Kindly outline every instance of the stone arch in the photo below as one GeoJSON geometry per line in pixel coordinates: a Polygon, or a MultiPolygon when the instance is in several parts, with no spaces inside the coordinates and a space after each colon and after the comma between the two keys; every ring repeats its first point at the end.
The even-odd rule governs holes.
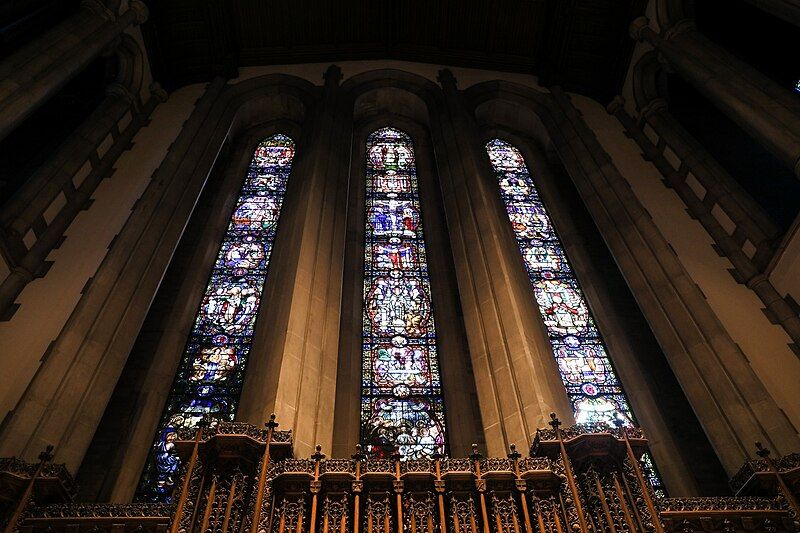
{"type": "Polygon", "coordinates": [[[357,123],[370,117],[393,115],[406,118],[429,128],[434,127],[434,118],[443,105],[443,96],[440,88],[430,80],[419,75],[394,69],[381,69],[361,73],[350,78],[343,83],[341,89],[348,97],[348,106],[352,106],[353,120],[357,123]]]}

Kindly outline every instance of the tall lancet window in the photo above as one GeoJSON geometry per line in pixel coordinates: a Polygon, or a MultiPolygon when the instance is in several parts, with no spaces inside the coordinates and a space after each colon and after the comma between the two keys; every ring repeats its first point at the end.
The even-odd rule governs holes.
{"type": "Polygon", "coordinates": [[[258,312],[284,196],[294,154],[294,141],[285,135],[277,134],[266,139],[257,146],[224,237],[165,407],[152,453],[142,478],[138,495],[141,500],[168,501],[178,474],[180,463],[173,445],[180,430],[194,428],[205,414],[213,420],[233,420],[238,403],[258,312]]]}
{"type": "Polygon", "coordinates": [[[366,179],[366,209],[362,372],[361,442],[372,457],[389,457],[396,447],[404,459],[417,459],[444,452],[446,440],[444,410],[437,356],[436,335],[420,210],[413,143],[408,135],[394,128],[382,128],[367,138],[366,179]]]}
{"type": "MultiPolygon", "coordinates": [[[[635,420],[619,380],[608,356],[607,351],[585,298],[520,151],[505,141],[494,139],[485,145],[499,183],[501,194],[526,267],[536,300],[548,334],[577,423],[614,423],[619,420],[628,425],[635,420]]],[[[650,458],[646,456],[644,460],[650,470],[650,477],[657,489],[662,487],[650,458]]]]}

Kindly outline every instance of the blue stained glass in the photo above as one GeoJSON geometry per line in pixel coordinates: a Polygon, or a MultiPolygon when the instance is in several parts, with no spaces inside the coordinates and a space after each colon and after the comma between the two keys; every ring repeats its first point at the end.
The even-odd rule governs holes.
{"type": "Polygon", "coordinates": [[[233,420],[241,390],[278,221],[294,154],[294,141],[285,135],[276,134],[260,143],[254,153],[198,312],[163,414],[153,451],[145,469],[137,495],[138,500],[169,502],[178,475],[180,461],[174,448],[178,429],[194,428],[205,414],[216,420],[233,420]]]}
{"type": "MultiPolygon", "coordinates": [[[[530,279],[534,294],[550,340],[567,393],[572,405],[576,423],[606,423],[612,425],[619,421],[629,426],[635,421],[630,406],[608,356],[606,348],[595,323],[577,279],[573,273],[546,209],[539,195],[522,155],[517,148],[498,138],[487,143],[486,148],[497,178],[502,198],[530,279]]],[[[645,459],[651,468],[650,479],[664,492],[649,454],[645,459]]]]}
{"type": "Polygon", "coordinates": [[[404,459],[417,459],[445,452],[446,436],[434,323],[419,203],[412,138],[397,129],[384,128],[371,134],[367,141],[366,204],[362,371],[361,440],[368,454],[374,457],[388,457],[396,448],[404,459]]]}

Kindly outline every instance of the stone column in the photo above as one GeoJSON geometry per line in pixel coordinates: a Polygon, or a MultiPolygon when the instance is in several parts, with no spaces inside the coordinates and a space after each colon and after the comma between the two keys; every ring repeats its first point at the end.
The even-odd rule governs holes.
{"type": "Polygon", "coordinates": [[[0,136],[0,141],[12,131],[30,114],[111,45],[129,26],[139,24],[146,20],[148,13],[146,6],[139,0],[130,0],[128,10],[118,16],[105,7],[100,0],[83,0],[80,9],[77,13],[0,63],[0,136]]]}
{"type": "Polygon", "coordinates": [[[470,115],[450,71],[442,70],[439,79],[444,90],[444,103],[432,123],[432,131],[457,278],[488,454],[501,457],[512,442],[520,446],[528,442],[537,428],[546,426],[550,412],[557,412],[562,419],[572,420],[572,413],[541,318],[538,313],[520,255],[475,121],[470,115]]]}
{"type": "Polygon", "coordinates": [[[45,257],[61,242],[65,231],[79,211],[86,208],[92,194],[101,181],[113,171],[113,166],[120,154],[129,148],[131,141],[157,103],[164,100],[163,90],[144,105],[129,89],[118,82],[108,86],[106,98],[54,154],[36,171],[17,194],[4,206],[0,219],[0,229],[3,248],[12,271],[0,284],[0,313],[9,316],[9,309],[26,284],[46,271],[48,264],[45,257]]]}
{"type": "Polygon", "coordinates": [[[353,121],[344,112],[339,85],[341,70],[332,65],[326,72],[322,98],[298,147],[287,198],[275,245],[274,264],[269,275],[281,279],[264,295],[237,420],[262,424],[274,411],[283,428],[293,430],[295,452],[299,457],[312,454],[316,443],[329,451],[333,443],[333,413],[337,367],[347,206],[347,177],[353,121]]]}
{"type": "Polygon", "coordinates": [[[789,88],[782,87],[735,57],[700,34],[689,19],[682,21],[660,35],[648,26],[649,20],[645,17],[640,17],[631,24],[631,35],[636,39],[651,44],[667,64],[759,142],[789,166],[800,178],[800,102],[791,92],[789,88]]]}
{"type": "Polygon", "coordinates": [[[753,442],[769,440],[769,446],[784,454],[800,449],[799,434],[755,374],[746,357],[724,328],[698,288],[625,180],[563,91],[556,87],[552,89],[557,107],[553,112],[554,123],[549,129],[562,159],[652,328],[669,362],[728,474],[733,475],[750,456],[753,442]]]}

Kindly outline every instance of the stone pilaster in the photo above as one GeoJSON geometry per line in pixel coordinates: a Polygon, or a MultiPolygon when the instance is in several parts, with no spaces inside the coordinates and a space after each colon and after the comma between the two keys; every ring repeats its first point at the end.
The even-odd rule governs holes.
{"type": "Polygon", "coordinates": [[[552,88],[559,108],[558,124],[553,129],[561,139],[555,139],[565,165],[627,280],[689,400],[727,472],[732,475],[749,455],[752,442],[768,438],[772,447],[788,454],[800,446],[797,432],[758,378],[741,350],[731,338],[642,205],[563,91],[552,88]]]}
{"type": "Polygon", "coordinates": [[[496,455],[504,453],[509,444],[524,442],[549,419],[549,413],[554,411],[569,417],[572,413],[541,318],[538,313],[530,288],[494,178],[477,126],[467,109],[451,72],[444,70],[439,73],[444,93],[444,106],[435,122],[433,135],[460,296],[488,453],[496,455]]]}
{"type": "Polygon", "coordinates": [[[634,38],[652,45],[666,64],[708,98],[711,102],[786,164],[800,177],[800,103],[788,88],[782,87],[710,41],[697,31],[691,19],[682,21],[660,35],[648,26],[649,22],[646,17],[640,17],[631,24],[631,33],[634,38]]]}
{"type": "Polygon", "coordinates": [[[252,423],[264,422],[274,411],[282,422],[283,428],[293,430],[296,451],[303,456],[313,452],[316,443],[330,451],[333,441],[333,418],[338,352],[347,205],[347,178],[352,130],[352,118],[345,114],[339,86],[341,70],[332,65],[326,72],[322,97],[298,146],[291,180],[275,246],[274,261],[270,274],[277,281],[264,296],[247,375],[237,418],[252,423]]]}
{"type": "Polygon", "coordinates": [[[31,113],[110,46],[130,26],[144,22],[148,14],[147,7],[139,0],[130,0],[128,9],[120,15],[114,14],[98,0],[83,0],[80,10],[73,16],[10,56],[0,63],[0,136],[1,140],[12,131],[31,113]]]}

